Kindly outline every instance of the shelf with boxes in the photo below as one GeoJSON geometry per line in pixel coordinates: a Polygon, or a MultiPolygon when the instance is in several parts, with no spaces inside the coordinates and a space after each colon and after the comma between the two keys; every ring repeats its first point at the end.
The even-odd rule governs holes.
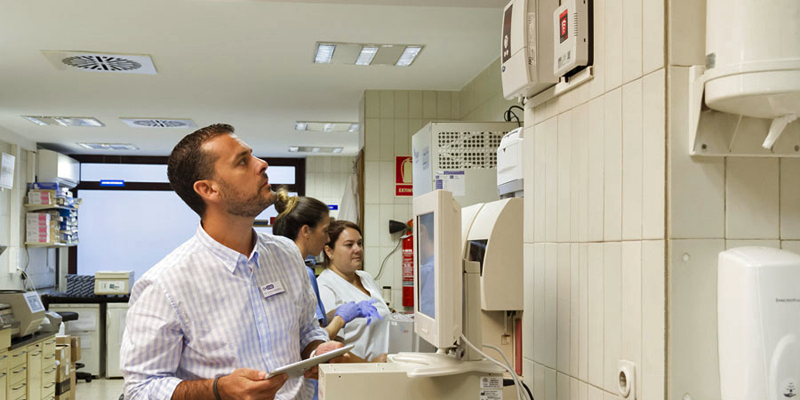
{"type": "Polygon", "coordinates": [[[43,182],[28,184],[28,191],[25,205],[26,211],[26,236],[25,245],[29,247],[62,247],[78,245],[78,233],[77,210],[81,203],[81,199],[74,198],[69,189],[56,183],[43,182]]]}

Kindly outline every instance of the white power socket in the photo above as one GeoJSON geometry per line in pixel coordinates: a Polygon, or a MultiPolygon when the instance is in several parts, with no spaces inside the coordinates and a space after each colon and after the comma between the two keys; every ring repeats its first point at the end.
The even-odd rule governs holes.
{"type": "Polygon", "coordinates": [[[636,381],[635,364],[632,362],[624,360],[620,360],[618,363],[618,387],[621,397],[630,400],[636,400],[636,381]]]}

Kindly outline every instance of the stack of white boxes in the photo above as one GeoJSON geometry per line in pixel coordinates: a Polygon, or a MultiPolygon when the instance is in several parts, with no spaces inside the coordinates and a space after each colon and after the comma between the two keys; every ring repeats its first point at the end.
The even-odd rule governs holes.
{"type": "Polygon", "coordinates": [[[33,243],[49,243],[54,241],[55,237],[53,224],[51,224],[51,214],[47,213],[35,213],[31,212],[26,214],[26,242],[33,243]]]}

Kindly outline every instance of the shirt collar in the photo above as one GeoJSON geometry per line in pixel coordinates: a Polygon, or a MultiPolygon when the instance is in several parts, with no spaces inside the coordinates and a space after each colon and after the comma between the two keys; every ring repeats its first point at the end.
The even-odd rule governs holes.
{"type": "Polygon", "coordinates": [[[209,235],[204,229],[201,221],[198,226],[195,236],[200,243],[207,248],[209,252],[220,260],[229,272],[233,273],[240,262],[246,264],[248,260],[255,260],[256,267],[259,267],[257,246],[258,238],[257,234],[253,230],[253,240],[255,244],[249,257],[246,257],[242,254],[223,245],[209,235]]]}

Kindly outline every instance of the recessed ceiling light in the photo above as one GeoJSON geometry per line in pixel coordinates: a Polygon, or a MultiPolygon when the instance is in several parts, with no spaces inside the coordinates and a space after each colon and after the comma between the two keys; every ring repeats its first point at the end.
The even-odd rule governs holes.
{"type": "Polygon", "coordinates": [[[97,127],[102,127],[105,125],[95,118],[89,117],[73,117],[51,116],[24,116],[22,117],[38,125],[68,126],[97,127]]]}
{"type": "Polygon", "coordinates": [[[335,44],[318,44],[314,63],[330,63],[334,53],[335,49],[335,44]]]}
{"type": "Polygon", "coordinates": [[[30,116],[24,116],[22,117],[38,125],[42,126],[46,126],[49,124],[45,122],[36,117],[30,116]]]}
{"type": "Polygon", "coordinates": [[[388,66],[410,66],[424,47],[420,44],[389,44],[328,42],[315,42],[314,63],[343,64],[348,65],[371,66],[383,65],[388,66]]]}
{"type": "Polygon", "coordinates": [[[289,152],[298,152],[299,148],[298,146],[290,146],[288,149],[289,152]]]}
{"type": "Polygon", "coordinates": [[[343,151],[343,147],[327,147],[317,146],[313,147],[309,146],[289,146],[289,152],[298,153],[312,153],[319,154],[342,153],[343,151]]]}
{"type": "Polygon", "coordinates": [[[131,150],[137,150],[139,149],[136,145],[128,143],[99,143],[79,142],[78,145],[85,148],[95,150],[110,150],[114,151],[131,150]]]}
{"type": "Polygon", "coordinates": [[[301,131],[312,132],[357,132],[359,127],[359,123],[349,122],[321,121],[296,121],[295,126],[295,130],[301,131]]]}
{"type": "Polygon", "coordinates": [[[378,47],[374,46],[364,46],[355,62],[355,65],[370,65],[372,61],[379,49],[378,47]]]}
{"type": "Polygon", "coordinates": [[[312,153],[318,153],[320,152],[320,148],[318,147],[313,147],[311,150],[312,153]]]}
{"type": "Polygon", "coordinates": [[[421,47],[417,46],[407,46],[403,52],[399,59],[395,65],[398,66],[408,66],[412,64],[417,56],[421,50],[421,47]]]}
{"type": "Polygon", "coordinates": [[[343,148],[341,147],[337,147],[333,149],[333,153],[341,153],[343,150],[343,148]]]}

